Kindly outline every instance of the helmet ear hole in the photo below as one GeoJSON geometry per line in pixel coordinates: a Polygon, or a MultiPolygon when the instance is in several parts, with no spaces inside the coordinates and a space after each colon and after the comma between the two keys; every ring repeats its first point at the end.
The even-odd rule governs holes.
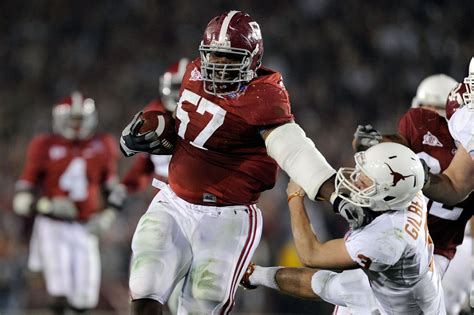
{"type": "Polygon", "coordinates": [[[387,196],[382,199],[385,201],[390,201],[396,198],[397,197],[391,196],[387,196]]]}

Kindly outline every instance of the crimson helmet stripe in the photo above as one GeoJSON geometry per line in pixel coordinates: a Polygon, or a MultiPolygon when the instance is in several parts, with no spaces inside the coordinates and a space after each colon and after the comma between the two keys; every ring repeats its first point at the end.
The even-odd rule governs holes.
{"type": "Polygon", "coordinates": [[[229,11],[222,24],[221,27],[219,34],[219,38],[218,41],[220,42],[224,42],[226,39],[227,31],[231,20],[234,15],[240,12],[241,11],[237,11],[234,10],[230,11],[229,11]]]}

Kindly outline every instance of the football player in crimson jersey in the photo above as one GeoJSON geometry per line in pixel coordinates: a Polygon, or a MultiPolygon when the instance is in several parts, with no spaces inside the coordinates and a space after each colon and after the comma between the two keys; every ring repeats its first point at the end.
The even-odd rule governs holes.
{"type": "MultiPolygon", "coordinates": [[[[169,185],[163,185],[138,224],[132,243],[133,256],[131,265],[130,282],[133,309],[135,314],[160,314],[173,288],[181,279],[185,279],[177,313],[227,314],[232,309],[237,286],[260,240],[262,225],[261,213],[256,204],[261,192],[274,187],[278,165],[303,187],[312,201],[317,198],[331,200],[336,210],[343,214],[348,210],[356,220],[364,219],[361,208],[344,201],[334,193],[334,170],[299,126],[293,121],[288,94],[283,83],[281,74],[262,65],[263,41],[259,25],[248,14],[238,11],[228,11],[212,19],[207,26],[199,48],[200,56],[188,65],[180,91],[180,99],[175,113],[177,137],[169,168],[169,185]]],[[[160,147],[160,139],[153,131],[140,136],[133,127],[138,125],[140,117],[136,116],[124,130],[120,142],[125,155],[130,156],[140,151],[153,152],[160,147]]]]}
{"type": "MultiPolygon", "coordinates": [[[[465,91],[460,88],[455,80],[443,74],[437,74],[425,78],[420,84],[412,103],[412,108],[406,112],[400,120],[398,126],[398,135],[380,135],[375,129],[367,130],[360,126],[356,132],[354,142],[355,149],[359,144],[364,143],[359,149],[378,141],[394,141],[404,144],[416,152],[418,156],[424,160],[434,175],[445,171],[458,153],[445,116],[450,119],[452,112],[450,106],[446,110],[446,101],[459,99],[453,94],[456,90],[459,96],[465,91]]],[[[423,192],[434,200],[428,200],[428,226],[435,245],[434,253],[438,271],[443,278],[446,272],[458,272],[460,269],[467,273],[470,268],[470,262],[464,259],[465,253],[471,250],[463,246],[458,260],[462,265],[457,270],[447,269],[451,261],[455,256],[457,247],[463,243],[464,231],[467,224],[474,212],[474,195],[470,195],[466,200],[454,206],[447,205],[437,201],[435,196],[431,196],[429,185],[425,186],[423,192]]],[[[449,283],[450,276],[442,282],[445,289],[445,300],[448,311],[458,309],[466,297],[465,293],[470,284],[470,277],[465,277],[465,283],[449,283]]],[[[432,175],[430,178],[437,178],[432,175]]]]}
{"type": "Polygon", "coordinates": [[[43,273],[48,293],[52,300],[50,305],[54,314],[64,314],[68,308],[79,313],[95,307],[98,302],[100,283],[100,259],[97,234],[110,226],[115,217],[116,208],[108,207],[103,211],[101,190],[110,191],[117,181],[116,170],[118,155],[115,139],[109,134],[101,134],[95,133],[98,118],[94,100],[90,98],[84,98],[81,93],[75,92],[60,101],[53,107],[53,133],[38,135],[30,142],[22,175],[16,184],[16,193],[13,200],[13,210],[19,215],[24,216],[35,215],[28,262],[29,270],[43,273]]]}

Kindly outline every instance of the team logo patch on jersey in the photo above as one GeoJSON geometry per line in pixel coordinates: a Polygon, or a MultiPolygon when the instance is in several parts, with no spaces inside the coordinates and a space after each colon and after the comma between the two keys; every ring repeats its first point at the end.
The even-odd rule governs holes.
{"type": "Polygon", "coordinates": [[[209,202],[216,203],[217,201],[217,197],[215,195],[208,193],[204,193],[203,196],[203,202],[209,202]]]}
{"type": "Polygon", "coordinates": [[[443,147],[443,144],[439,141],[437,137],[432,134],[429,131],[424,135],[422,144],[431,145],[429,146],[434,146],[443,147]]]}
{"type": "Polygon", "coordinates": [[[192,71],[190,77],[189,81],[202,81],[202,76],[200,71],[195,67],[192,71]]]}

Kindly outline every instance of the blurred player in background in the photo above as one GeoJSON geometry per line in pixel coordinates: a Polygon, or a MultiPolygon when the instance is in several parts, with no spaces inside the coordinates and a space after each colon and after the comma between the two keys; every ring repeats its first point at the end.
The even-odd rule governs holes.
{"type": "MultiPolygon", "coordinates": [[[[328,302],[349,308],[349,312],[344,314],[379,314],[377,304],[383,314],[445,314],[441,281],[433,264],[433,246],[426,224],[426,204],[421,191],[424,180],[423,166],[415,153],[406,147],[396,143],[384,143],[373,146],[368,151],[355,153],[356,168],[340,168],[336,177],[336,193],[342,198],[356,205],[370,208],[374,218],[369,224],[349,231],[344,238],[336,239],[321,243],[313,231],[304,206],[304,192],[301,187],[290,181],[287,190],[293,236],[300,260],[305,266],[324,270],[316,270],[307,268],[261,267],[250,266],[242,284],[247,287],[258,285],[263,285],[285,293],[303,298],[321,298],[328,302]],[[359,271],[350,270],[358,267],[362,269],[369,279],[370,286],[364,281],[365,276],[359,271]],[[328,270],[347,270],[339,273],[328,270]]],[[[343,314],[336,308],[336,314],[343,314]]]]}
{"type": "Polygon", "coordinates": [[[81,313],[94,308],[98,302],[100,283],[100,258],[97,235],[107,229],[113,222],[118,205],[103,208],[102,192],[108,193],[117,183],[116,168],[118,156],[115,139],[109,134],[100,134],[95,132],[98,120],[94,99],[86,98],[79,92],[75,92],[60,101],[54,106],[52,113],[53,123],[53,133],[38,135],[30,142],[22,175],[16,184],[16,193],[13,200],[14,212],[22,216],[35,215],[29,253],[28,266],[31,271],[42,272],[48,293],[51,298],[50,304],[53,314],[65,314],[68,309],[81,313]]]}
{"type": "MultiPolygon", "coordinates": [[[[239,11],[229,11],[212,19],[207,26],[199,49],[201,57],[190,63],[183,78],[176,115],[177,138],[169,168],[169,185],[162,185],[161,189],[138,224],[132,243],[133,255],[130,280],[132,304],[135,314],[161,314],[163,306],[178,281],[186,278],[180,298],[178,313],[227,314],[232,309],[237,286],[260,240],[262,225],[261,213],[256,204],[261,192],[274,186],[279,165],[306,190],[311,199],[322,198],[329,200],[334,190],[334,170],[299,126],[293,122],[288,95],[280,73],[262,66],[263,42],[259,25],[249,15],[239,11]]],[[[134,127],[140,125],[139,115],[122,132],[121,147],[125,155],[130,156],[138,152],[160,153],[161,139],[152,131],[138,135],[134,127]]],[[[338,198],[332,198],[338,212],[342,205],[349,206],[349,202],[340,202],[338,198]]],[[[361,208],[351,205],[351,210],[361,208]]]]}
{"type": "MultiPolygon", "coordinates": [[[[393,141],[401,143],[411,148],[422,159],[427,163],[431,173],[438,174],[446,170],[457,153],[455,142],[449,131],[447,119],[451,118],[452,110],[446,111],[446,100],[453,97],[453,92],[460,89],[453,89],[458,85],[456,81],[443,73],[426,77],[418,86],[416,95],[412,102],[412,108],[408,110],[400,120],[398,126],[398,135],[382,135],[369,126],[359,126],[355,134],[355,138],[353,142],[355,150],[360,150],[380,141],[393,141]]],[[[474,195],[471,194],[466,200],[454,206],[446,205],[427,198],[428,212],[428,222],[429,230],[434,242],[434,250],[437,267],[443,280],[446,306],[449,314],[458,314],[469,293],[471,266],[469,260],[471,249],[469,236],[456,255],[457,247],[463,243],[466,226],[474,212],[474,195]],[[459,273],[466,275],[461,281],[454,274],[459,273]],[[454,257],[454,267],[448,268],[454,257]],[[444,278],[447,270],[452,274],[444,278]]]]}

